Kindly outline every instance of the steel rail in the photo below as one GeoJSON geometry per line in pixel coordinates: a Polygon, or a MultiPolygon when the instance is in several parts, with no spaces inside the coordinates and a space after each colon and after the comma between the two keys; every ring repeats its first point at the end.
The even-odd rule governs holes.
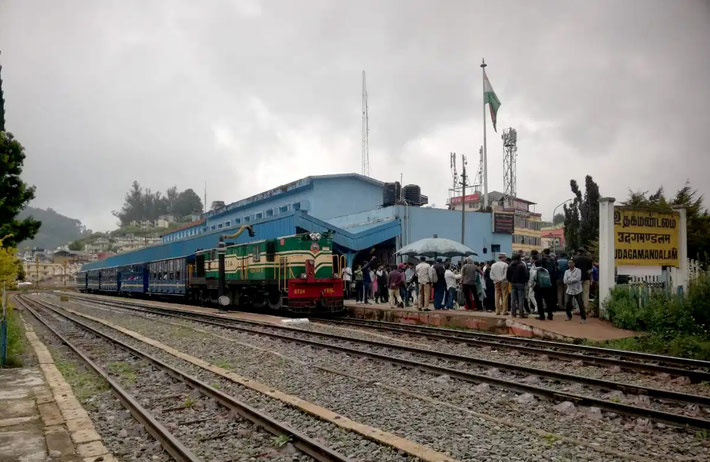
{"type": "Polygon", "coordinates": [[[710,372],[661,365],[652,363],[631,361],[605,356],[590,355],[566,350],[562,351],[543,347],[536,347],[519,344],[506,343],[507,338],[502,338],[495,340],[490,340],[474,336],[456,335],[445,333],[439,333],[435,330],[429,331],[427,327],[406,325],[395,323],[379,324],[380,321],[350,320],[320,318],[310,319],[327,324],[361,327],[387,332],[391,332],[461,343],[469,345],[484,346],[509,349],[531,354],[548,356],[571,361],[578,360],[584,363],[599,366],[618,366],[624,369],[643,372],[665,373],[677,376],[686,376],[693,382],[710,381],[710,372]]]}
{"type": "MultiPolygon", "coordinates": [[[[318,318],[328,322],[341,323],[359,323],[367,324],[367,327],[382,326],[383,328],[395,326],[418,331],[447,334],[451,337],[477,339],[491,339],[497,343],[538,345],[542,348],[556,348],[569,351],[608,355],[655,362],[710,370],[710,361],[706,361],[693,359],[623,350],[560,342],[547,340],[518,337],[504,337],[500,335],[474,331],[465,331],[431,326],[409,325],[404,326],[399,323],[371,320],[342,319],[318,318]]],[[[691,372],[705,372],[687,369],[691,372]]]]}
{"type": "MultiPolygon", "coordinates": [[[[208,314],[186,313],[180,310],[150,306],[146,309],[132,308],[133,302],[119,303],[110,302],[101,304],[115,305],[122,309],[148,312],[153,314],[164,313],[216,326],[274,338],[335,351],[340,351],[354,355],[374,358],[379,360],[439,374],[444,374],[473,383],[487,383],[513,390],[530,393],[556,401],[570,401],[579,405],[594,406],[626,415],[637,417],[649,417],[662,422],[710,429],[710,420],[610,401],[556,390],[540,386],[530,385],[493,377],[381,354],[272,332],[267,332],[239,326],[232,323],[256,324],[260,327],[291,330],[317,336],[321,334],[294,328],[226,318],[208,314]]],[[[573,380],[578,378],[582,383],[603,382],[608,389],[637,390],[641,394],[686,402],[695,402],[706,403],[710,401],[709,397],[691,395],[663,390],[635,386],[571,375],[516,366],[527,370],[536,375],[548,374],[552,377],[573,380]]],[[[387,344],[356,339],[345,338],[340,340],[374,344],[380,343],[384,347],[391,348],[400,347],[387,344]]],[[[496,367],[504,365],[498,362],[483,360],[473,360],[487,362],[496,367]]],[[[422,350],[415,352],[434,353],[445,356],[450,354],[422,350]]],[[[458,360],[457,355],[451,355],[453,359],[458,360]]],[[[337,337],[332,334],[324,335],[337,337]]],[[[474,358],[461,357],[471,360],[474,358]]]]}
{"type": "Polygon", "coordinates": [[[167,308],[154,307],[142,308],[131,308],[125,305],[135,305],[131,302],[124,304],[113,302],[107,304],[130,310],[132,309],[152,313],[165,311],[174,316],[215,325],[220,327],[241,330],[251,333],[262,333],[264,332],[235,326],[234,323],[253,325],[258,327],[289,331],[294,333],[378,347],[404,351],[416,354],[488,367],[502,368],[530,375],[535,375],[585,384],[608,390],[617,390],[628,393],[689,403],[694,403],[710,407],[710,396],[697,395],[682,393],[661,389],[627,384],[607,380],[524,366],[508,363],[477,358],[402,345],[392,344],[375,340],[361,339],[335,334],[309,331],[289,326],[283,326],[255,321],[230,318],[167,308]],[[212,321],[204,318],[217,319],[220,321],[212,321]]]}
{"type": "Polygon", "coordinates": [[[16,297],[17,301],[41,323],[83,360],[91,369],[108,383],[112,391],[126,409],[128,409],[135,419],[144,426],[147,430],[176,461],[195,462],[202,460],[195,455],[178,439],[159,422],[155,418],[149,411],[144,408],[100,367],[88,357],[70,341],[50,325],[20,297],[16,297]]]}
{"type": "MultiPolygon", "coordinates": [[[[135,355],[149,361],[178,379],[183,381],[203,394],[217,401],[228,409],[233,410],[246,419],[277,436],[285,434],[291,437],[292,443],[297,449],[319,461],[346,462],[351,462],[351,459],[324,445],[285,424],[274,419],[267,414],[239,400],[216,389],[204,382],[183,372],[153,356],[96,329],[82,321],[68,315],[53,307],[51,303],[32,299],[25,299],[53,312],[58,315],[73,322],[88,331],[117,345],[135,355]]],[[[38,315],[26,304],[24,305],[37,317],[38,315]]],[[[44,325],[54,332],[52,328],[42,321],[44,325]]]]}

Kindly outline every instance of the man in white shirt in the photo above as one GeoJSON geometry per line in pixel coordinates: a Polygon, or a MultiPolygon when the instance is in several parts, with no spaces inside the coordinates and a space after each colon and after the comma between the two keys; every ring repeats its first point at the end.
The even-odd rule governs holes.
{"type": "Polygon", "coordinates": [[[456,298],[457,286],[458,280],[460,280],[462,276],[459,274],[455,274],[451,269],[451,264],[447,263],[445,266],[445,273],[444,277],[446,285],[446,292],[447,290],[445,301],[445,309],[449,310],[453,310],[453,305],[456,298]]]}
{"type": "Polygon", "coordinates": [[[581,270],[576,267],[574,260],[570,259],[568,262],[568,268],[564,275],[563,281],[567,288],[567,299],[566,306],[567,320],[572,320],[572,302],[573,298],[577,300],[577,304],[580,310],[581,318],[582,318],[581,323],[586,323],[586,314],[584,301],[583,297],[582,276],[581,270]]]}
{"type": "Polygon", "coordinates": [[[352,278],[352,270],[348,265],[342,269],[341,276],[343,282],[344,288],[344,295],[346,299],[350,297],[350,290],[352,278]]]}
{"type": "Polygon", "coordinates": [[[508,265],[506,262],[506,255],[502,253],[498,255],[499,260],[491,266],[490,276],[495,286],[495,311],[496,315],[508,315],[508,282],[506,276],[508,265]]]}
{"type": "Polygon", "coordinates": [[[419,293],[418,306],[420,310],[428,310],[428,306],[430,297],[431,282],[430,275],[430,266],[424,258],[415,268],[419,286],[419,293]]]}

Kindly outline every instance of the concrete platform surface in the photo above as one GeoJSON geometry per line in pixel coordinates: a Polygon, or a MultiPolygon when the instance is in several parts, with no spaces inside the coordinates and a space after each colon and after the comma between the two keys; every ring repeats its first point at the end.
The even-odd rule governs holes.
{"type": "Polygon", "coordinates": [[[506,335],[512,335],[557,340],[587,339],[595,341],[601,341],[638,336],[638,332],[616,328],[610,322],[594,318],[588,318],[586,323],[580,324],[580,316],[574,316],[572,321],[567,321],[565,312],[556,312],[551,320],[540,321],[534,314],[526,318],[514,318],[510,315],[502,316],[489,312],[458,310],[442,310],[418,311],[412,308],[402,309],[392,308],[386,304],[373,304],[367,305],[346,299],[345,306],[350,317],[443,327],[465,328],[506,335]]]}

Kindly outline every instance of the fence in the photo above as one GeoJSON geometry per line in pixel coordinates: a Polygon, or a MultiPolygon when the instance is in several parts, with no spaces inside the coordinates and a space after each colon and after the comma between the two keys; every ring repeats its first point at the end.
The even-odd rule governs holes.
{"type": "MultiPolygon", "coordinates": [[[[638,297],[639,307],[642,307],[651,294],[658,291],[671,292],[671,288],[676,286],[674,279],[679,276],[678,272],[676,268],[671,268],[670,270],[664,269],[660,275],[630,276],[626,284],[633,294],[638,297]]],[[[689,274],[688,282],[690,283],[707,273],[698,260],[688,260],[689,274]]],[[[678,295],[682,295],[683,291],[679,287],[678,295]]]]}

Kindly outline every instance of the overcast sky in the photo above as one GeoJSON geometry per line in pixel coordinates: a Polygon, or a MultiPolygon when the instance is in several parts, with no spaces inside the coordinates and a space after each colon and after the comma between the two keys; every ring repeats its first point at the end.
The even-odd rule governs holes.
{"type": "Polygon", "coordinates": [[[155,190],[194,188],[202,196],[204,180],[208,182],[208,199],[230,202],[308,175],[361,171],[361,71],[366,69],[369,95],[371,176],[381,180],[420,184],[432,203],[444,207],[450,185],[449,151],[469,154],[471,171],[476,169],[478,148],[482,143],[482,89],[480,61],[485,56],[489,79],[501,102],[498,135],[488,128],[489,190],[503,189],[501,128],[511,126],[518,130],[518,196],[537,202],[537,211],[549,218],[555,205],[570,197],[569,179],[593,175],[603,194],[625,199],[629,190],[652,190],[661,185],[673,192],[688,180],[710,199],[710,3],[681,1],[561,1],[557,2],[385,1],[100,1],[0,0],[0,44],[7,127],[26,147],[24,179],[37,187],[36,207],[51,207],[98,231],[115,227],[113,215],[134,179],[155,190]]]}

